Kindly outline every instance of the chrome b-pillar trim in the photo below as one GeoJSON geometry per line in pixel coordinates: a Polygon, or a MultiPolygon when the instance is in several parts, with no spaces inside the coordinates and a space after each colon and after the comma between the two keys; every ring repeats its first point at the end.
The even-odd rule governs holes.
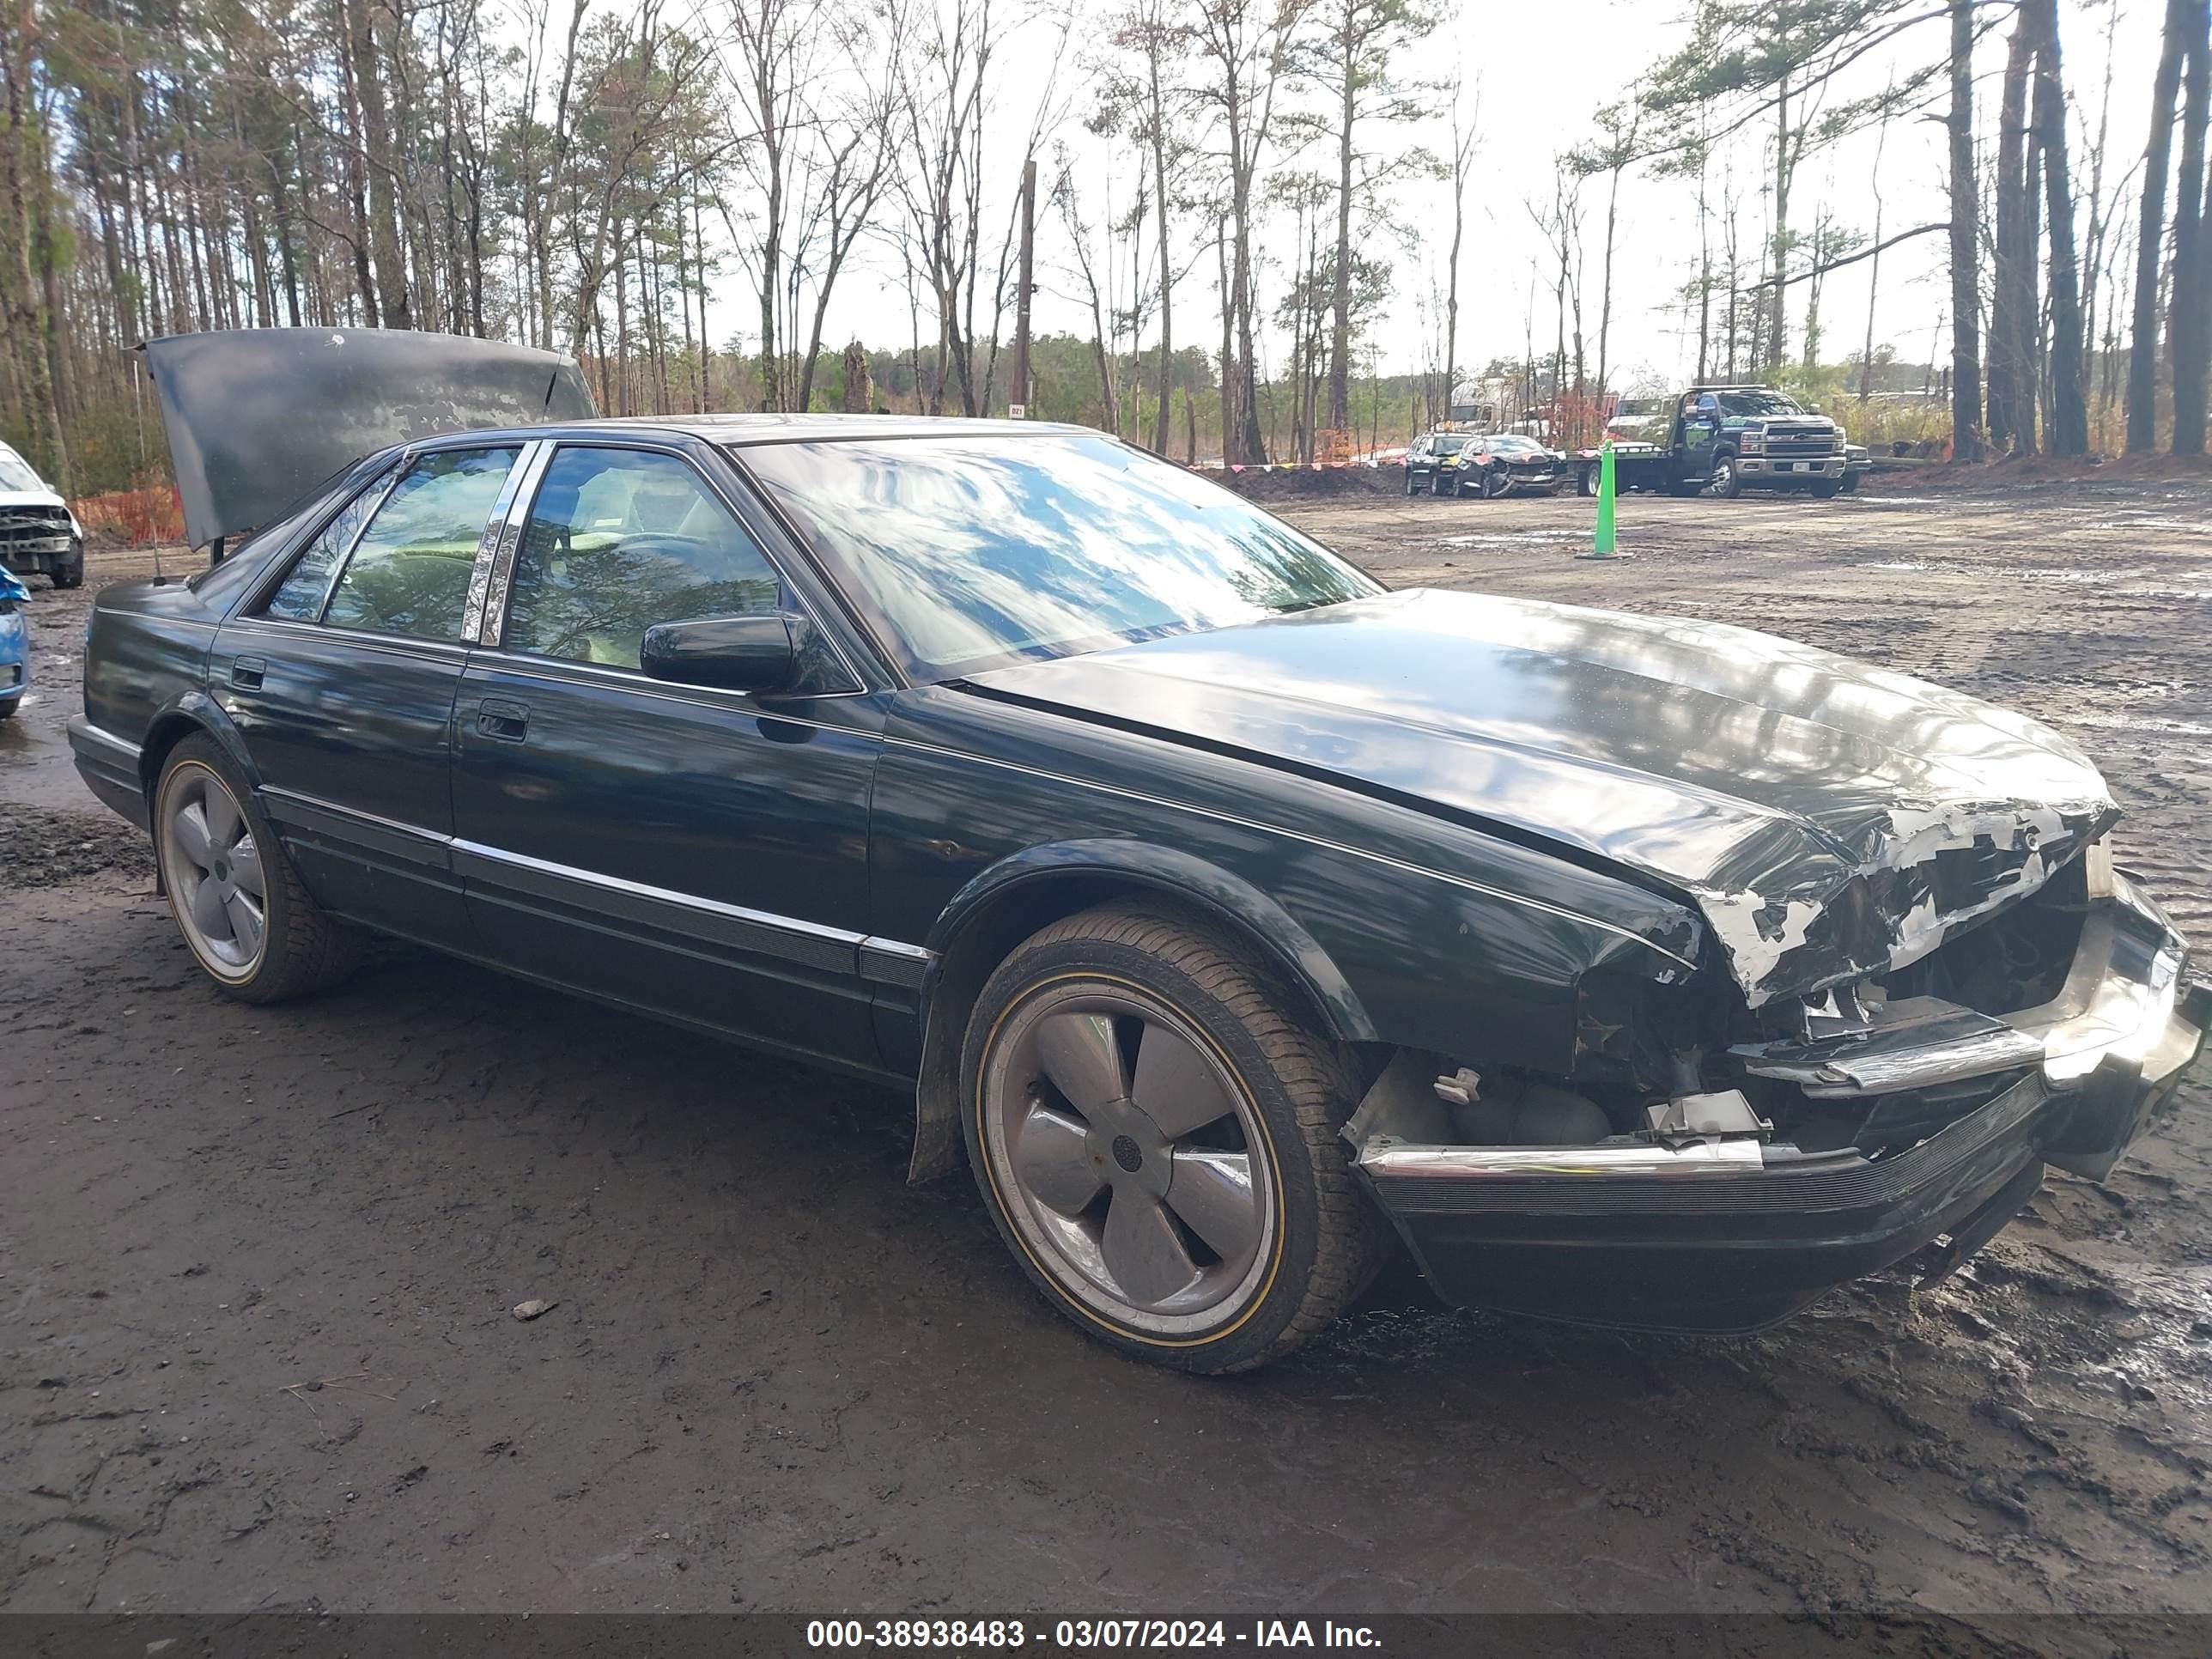
{"type": "Polygon", "coordinates": [[[549,440],[533,440],[526,443],[507,476],[480,539],[471,574],[463,630],[465,641],[472,645],[498,645],[503,627],[504,611],[514,556],[538,482],[555,445],[549,440]]]}

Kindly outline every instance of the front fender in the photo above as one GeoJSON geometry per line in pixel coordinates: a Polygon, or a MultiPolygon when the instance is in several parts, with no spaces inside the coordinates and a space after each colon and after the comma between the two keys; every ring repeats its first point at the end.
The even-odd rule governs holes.
{"type": "Polygon", "coordinates": [[[1190,853],[1129,839],[1102,837],[1066,841],[1028,848],[994,863],[958,891],[939,915],[927,942],[933,955],[931,974],[924,987],[925,1006],[953,945],[975,918],[1026,884],[1078,876],[1108,877],[1121,885],[1152,890],[1213,913],[1264,948],[1341,1041],[1376,1041],[1376,1030],[1367,1011],[1338,966],[1309,932],[1276,901],[1249,883],[1190,853]]]}
{"type": "Polygon", "coordinates": [[[1112,896],[1152,892],[1208,916],[1285,975],[1333,1035],[1346,1042],[1375,1041],[1376,1029],[1366,1008],[1332,957],[1280,904],[1249,883],[1191,853],[1128,838],[1094,837],[1037,844],[1007,854],[973,878],[945,904],[929,930],[930,963],[920,991],[922,1042],[909,1179],[920,1182],[952,1171],[963,1158],[956,1092],[967,1017],[985,980],[1012,945],[1045,925],[1112,896]]]}

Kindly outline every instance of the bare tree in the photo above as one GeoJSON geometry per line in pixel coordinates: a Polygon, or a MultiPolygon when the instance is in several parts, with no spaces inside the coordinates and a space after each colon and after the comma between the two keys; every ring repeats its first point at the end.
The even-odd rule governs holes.
{"type": "Polygon", "coordinates": [[[2160,295],[2174,109],[2193,13],[2202,9],[2202,0],[2168,0],[2152,95],[2142,194],[2127,396],[2127,453],[2148,453],[2155,447],[2160,295]]]}
{"type": "Polygon", "coordinates": [[[1203,70],[1190,88],[1192,99],[1207,115],[1225,192],[1223,226],[1227,240],[1227,270],[1223,295],[1224,350],[1221,373],[1225,464],[1265,462],[1267,453],[1256,403],[1255,258],[1255,252],[1256,192],[1261,161],[1273,135],[1279,92],[1291,71],[1310,0],[1190,0],[1185,23],[1203,70]]]}
{"type": "Polygon", "coordinates": [[[1317,0],[1317,22],[1305,55],[1307,71],[1329,98],[1338,165],[1328,369],[1328,426],[1340,431],[1350,426],[1349,384],[1352,334],[1354,205],[1393,165],[1403,167],[1410,158],[1399,155],[1381,165],[1359,146],[1362,135],[1379,125],[1403,123],[1425,112],[1419,92],[1394,72],[1394,60],[1434,27],[1437,16],[1410,0],[1317,0]]]}

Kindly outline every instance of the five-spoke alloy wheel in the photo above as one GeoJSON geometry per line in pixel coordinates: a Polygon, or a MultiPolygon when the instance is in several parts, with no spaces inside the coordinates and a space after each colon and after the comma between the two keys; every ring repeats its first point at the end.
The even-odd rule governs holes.
{"type": "Polygon", "coordinates": [[[313,991],[345,975],[357,960],[359,938],[351,929],[326,915],[301,886],[270,823],[236,766],[211,738],[197,734],[179,743],[164,761],[154,803],[155,848],[162,884],[180,932],[198,963],[225,991],[246,1001],[268,1002],[313,991]]]}
{"type": "Polygon", "coordinates": [[[1370,1278],[1387,1243],[1382,1221],[1354,1188],[1337,1129],[1354,1103],[1341,1059],[1288,1012],[1285,995],[1203,925],[1166,912],[1106,906],[1047,928],[1018,949],[983,988],[965,1054],[966,1129],[981,1187],[1003,1235],[1034,1280],[1084,1328],[1139,1356],[1199,1371],[1237,1370],[1278,1356],[1332,1322],[1370,1278]]]}
{"type": "Polygon", "coordinates": [[[163,868],[171,888],[177,920],[196,956],[218,977],[249,977],[258,965],[264,948],[267,927],[267,881],[260,849],[237,799],[222,778],[204,765],[184,769],[166,796],[161,826],[163,868]]]}

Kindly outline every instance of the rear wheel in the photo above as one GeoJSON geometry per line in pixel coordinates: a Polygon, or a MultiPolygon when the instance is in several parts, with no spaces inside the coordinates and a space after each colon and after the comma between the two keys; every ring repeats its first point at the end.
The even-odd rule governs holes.
{"type": "Polygon", "coordinates": [[[154,806],[155,846],[158,870],[179,929],[202,968],[230,995],[252,1003],[275,1001],[322,988],[349,974],[358,959],[359,936],[322,910],[300,884],[268,821],[235,766],[211,738],[198,735],[178,744],[165,763],[154,806]]]}
{"type": "Polygon", "coordinates": [[[1086,1333],[1133,1357],[1198,1373],[1246,1370],[1282,1355],[1328,1327],[1367,1284],[1388,1251],[1388,1228],[1355,1187],[1339,1128],[1353,1107],[1354,1079],[1334,1048],[1299,1024],[1281,990],[1206,928],[1167,910],[1107,905],[1048,927],[1018,947],[986,984],[969,1028],[963,1056],[963,1121],[971,1162],[1000,1235],[1046,1298],[1086,1333]]]}
{"type": "Polygon", "coordinates": [[[1595,495],[1599,493],[1600,477],[1598,465],[1592,465],[1584,466],[1577,470],[1576,481],[1577,495],[1586,497],[1595,495]]]}

